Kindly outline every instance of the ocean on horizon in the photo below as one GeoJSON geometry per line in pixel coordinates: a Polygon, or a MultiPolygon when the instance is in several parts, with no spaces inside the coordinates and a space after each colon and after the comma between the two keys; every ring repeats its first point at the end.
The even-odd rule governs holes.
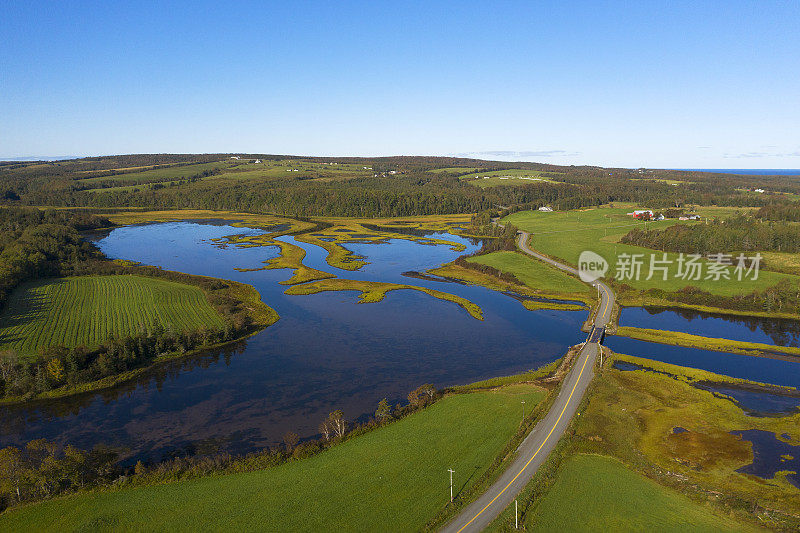
{"type": "Polygon", "coordinates": [[[800,169],[692,169],[684,168],[682,169],[673,169],[671,170],[708,172],[745,175],[771,175],[800,176],[800,169]]]}

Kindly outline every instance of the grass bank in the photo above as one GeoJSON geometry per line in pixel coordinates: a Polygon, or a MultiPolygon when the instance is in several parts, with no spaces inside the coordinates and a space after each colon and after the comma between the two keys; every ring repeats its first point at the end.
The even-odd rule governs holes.
{"type": "Polygon", "coordinates": [[[745,355],[758,356],[773,354],[783,354],[789,356],[794,356],[800,359],[800,348],[731,340],[727,339],[705,337],[681,332],[658,330],[625,326],[619,326],[616,330],[616,335],[657,343],[733,353],[745,355]]]}
{"type": "Polygon", "coordinates": [[[340,279],[333,279],[319,280],[304,284],[292,286],[286,290],[284,294],[295,295],[306,295],[329,291],[360,291],[359,303],[375,303],[383,300],[387,292],[394,290],[416,290],[442,300],[455,303],[464,309],[474,318],[478,320],[483,320],[483,313],[480,307],[467,299],[447,293],[427,288],[401,284],[340,279]]]}
{"type": "Polygon", "coordinates": [[[0,530],[150,530],[155,522],[165,530],[229,529],[250,530],[259,529],[347,531],[416,531],[449,502],[448,468],[455,469],[454,486],[456,492],[466,491],[479,479],[519,426],[520,400],[533,407],[546,395],[542,389],[529,385],[515,385],[498,390],[447,396],[430,407],[394,423],[348,441],[310,458],[255,472],[206,477],[188,481],[152,486],[80,494],[28,506],[0,515],[0,530]]]}
{"type": "Polygon", "coordinates": [[[683,495],[667,488],[630,469],[621,461],[605,456],[579,454],[568,458],[563,464],[551,489],[539,503],[534,514],[525,521],[526,531],[682,531],[712,532],[723,531],[756,531],[760,529],[742,524],[705,505],[695,502],[683,495]]]}
{"type": "Polygon", "coordinates": [[[280,250],[280,256],[264,261],[265,266],[260,268],[235,268],[235,270],[244,272],[249,271],[280,269],[291,269],[293,273],[291,278],[280,282],[280,284],[291,285],[335,277],[335,275],[306,266],[302,262],[306,255],[306,250],[296,245],[278,240],[260,236],[254,238],[234,239],[229,238],[226,242],[232,243],[238,246],[277,246],[280,250]]]}
{"type": "MultiPolygon", "coordinates": [[[[579,301],[589,304],[594,303],[590,293],[566,293],[554,292],[532,288],[527,285],[522,285],[504,280],[490,274],[482,272],[451,263],[425,271],[429,274],[457,280],[485,287],[489,289],[504,292],[509,291],[525,296],[536,298],[559,300],[565,299],[579,301]]],[[[561,304],[557,302],[531,302],[526,305],[526,300],[522,300],[523,304],[530,309],[549,309],[558,308],[562,305],[567,305],[571,311],[573,304],[561,304]]],[[[575,310],[585,308],[577,305],[575,310]]]]}
{"type": "Polygon", "coordinates": [[[574,311],[586,310],[588,307],[582,304],[566,303],[532,300],[524,300],[522,303],[525,308],[529,310],[540,310],[544,309],[549,310],[574,311]]]}

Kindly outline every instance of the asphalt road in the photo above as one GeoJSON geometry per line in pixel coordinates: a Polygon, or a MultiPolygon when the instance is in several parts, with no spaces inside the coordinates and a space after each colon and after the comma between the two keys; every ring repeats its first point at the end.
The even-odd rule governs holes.
{"type": "MultiPolygon", "coordinates": [[[[487,491],[465,509],[441,531],[447,533],[474,532],[483,530],[511,503],[545,461],[568,426],[576,411],[593,376],[594,365],[599,351],[598,334],[590,334],[573,367],[564,382],[558,396],[549,411],[536,425],[519,447],[517,457],[509,467],[487,491]]],[[[598,279],[596,283],[601,293],[601,302],[594,321],[595,328],[605,327],[610,320],[614,301],[614,292],[598,279]]],[[[519,247],[524,252],[561,269],[577,275],[576,269],[553,260],[530,249],[527,244],[529,233],[521,232],[519,239],[519,247]]]]}

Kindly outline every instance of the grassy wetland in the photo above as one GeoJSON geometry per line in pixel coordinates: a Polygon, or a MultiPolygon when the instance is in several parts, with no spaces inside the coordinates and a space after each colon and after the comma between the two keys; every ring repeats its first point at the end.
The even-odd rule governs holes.
{"type": "Polygon", "coordinates": [[[360,291],[358,303],[374,303],[382,301],[385,297],[387,292],[397,290],[413,290],[422,292],[428,295],[441,300],[455,303],[477,320],[483,320],[483,313],[480,307],[467,299],[441,291],[410,285],[342,279],[336,279],[320,280],[293,286],[287,289],[285,293],[291,295],[306,295],[329,291],[360,291]]]}
{"type": "MultiPolygon", "coordinates": [[[[775,436],[781,442],[797,445],[800,440],[800,409],[778,416],[749,416],[733,398],[700,387],[703,383],[732,387],[760,386],[743,380],[625,355],[613,354],[596,377],[577,419],[573,421],[569,439],[565,439],[519,498],[524,522],[527,529],[547,530],[569,522],[572,528],[638,530],[642,527],[667,530],[692,524],[702,530],[749,530],[761,527],[791,531],[800,525],[800,490],[786,479],[787,472],[778,471],[767,479],[738,471],[754,462],[753,445],[733,432],[756,429],[775,436]],[[597,507],[595,512],[574,516],[577,502],[597,507]],[[621,370],[614,367],[614,361],[638,365],[639,370],[621,370]]],[[[493,525],[494,530],[507,530],[513,522],[513,509],[507,510],[493,525]]]]}
{"type": "Polygon", "coordinates": [[[737,341],[727,339],[706,337],[682,332],[659,330],[626,326],[618,326],[614,335],[624,336],[644,341],[665,344],[740,354],[744,355],[765,356],[783,355],[800,361],[800,348],[779,346],[771,344],[737,341]]]}

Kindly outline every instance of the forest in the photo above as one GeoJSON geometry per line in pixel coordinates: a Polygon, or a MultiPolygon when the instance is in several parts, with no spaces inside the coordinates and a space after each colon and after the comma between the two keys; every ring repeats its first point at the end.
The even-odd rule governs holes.
{"type": "Polygon", "coordinates": [[[9,205],[45,205],[79,207],[129,207],[234,210],[295,216],[350,216],[365,217],[465,213],[493,209],[509,212],[549,205],[560,211],[612,202],[635,202],[655,209],[678,208],[689,205],[710,205],[752,207],[795,205],[786,193],[800,193],[800,183],[788,176],[744,176],[687,171],[561,166],[536,163],[514,163],[442,157],[330,158],[300,157],[264,154],[236,155],[234,161],[231,154],[147,154],[80,159],[58,162],[0,163],[0,202],[9,205]],[[476,170],[494,171],[513,168],[540,171],[549,181],[519,183],[482,189],[461,177],[476,170]],[[302,173],[282,174],[268,171],[281,165],[317,166],[302,173]],[[255,170],[243,160],[257,158],[273,166],[255,170]],[[119,178],[129,176],[131,180],[146,170],[141,179],[121,188],[119,178]],[[761,195],[750,191],[757,186],[769,188],[761,195]]]}
{"type": "Polygon", "coordinates": [[[22,282],[40,278],[71,275],[81,263],[101,257],[95,246],[81,238],[79,231],[108,227],[112,225],[107,219],[88,214],[64,211],[17,208],[0,209],[0,308],[1,310],[9,293],[22,282]]]}

